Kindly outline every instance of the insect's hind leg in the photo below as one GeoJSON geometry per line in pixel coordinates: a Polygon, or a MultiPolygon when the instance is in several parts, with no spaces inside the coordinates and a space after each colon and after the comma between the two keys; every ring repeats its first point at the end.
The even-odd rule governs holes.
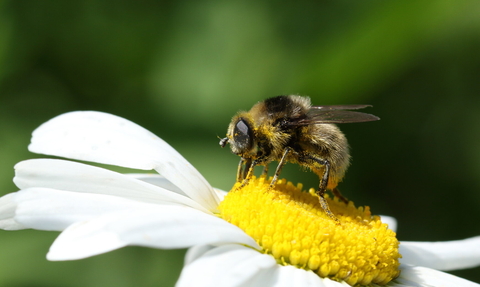
{"type": "MultiPolygon", "coordinates": [[[[331,211],[326,200],[324,198],[329,178],[330,172],[330,163],[328,160],[315,158],[314,157],[310,157],[308,158],[312,160],[323,166],[324,166],[324,170],[323,174],[320,178],[319,188],[316,190],[316,194],[318,195],[321,207],[330,218],[334,220],[338,223],[339,221],[336,217],[331,211]]],[[[342,198],[344,198],[343,195],[342,198]]]]}
{"type": "Polygon", "coordinates": [[[335,196],[341,201],[345,203],[346,204],[350,203],[349,202],[348,198],[347,198],[341,194],[340,190],[339,189],[335,187],[332,191],[332,192],[334,195],[335,196]]]}

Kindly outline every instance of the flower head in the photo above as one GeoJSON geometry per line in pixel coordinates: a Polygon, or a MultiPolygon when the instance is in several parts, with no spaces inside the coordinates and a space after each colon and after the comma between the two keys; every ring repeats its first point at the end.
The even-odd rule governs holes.
{"type": "Polygon", "coordinates": [[[23,161],[16,165],[15,183],[20,191],[0,197],[0,227],[9,230],[30,228],[63,231],[51,247],[47,257],[51,260],[74,260],[106,252],[129,245],[136,245],[157,248],[189,248],[178,286],[341,286],[383,283],[387,286],[479,286],[474,283],[430,268],[449,270],[480,265],[480,237],[456,242],[436,243],[401,242],[399,248],[393,232],[367,209],[356,208],[331,201],[330,205],[343,224],[318,229],[322,216],[314,207],[311,194],[296,191],[294,186],[279,182],[280,193],[250,188],[257,184],[261,185],[261,179],[249,185],[250,191],[266,197],[266,203],[248,206],[240,197],[248,201],[253,195],[235,191],[222,201],[224,193],[211,187],[195,168],[170,146],[150,132],[125,119],[99,112],[72,112],[57,117],[39,127],[33,134],[30,150],[38,153],[144,170],[156,170],[159,174],[141,174],[127,175],[72,161],[56,159],[38,159],[23,161]],[[373,232],[368,241],[361,241],[360,235],[342,235],[342,230],[357,225],[365,229],[359,233],[373,232]],[[284,217],[277,214],[288,207],[304,215],[284,217]],[[376,270],[391,270],[385,275],[379,275],[376,270]],[[290,195],[288,203],[280,200],[290,195]],[[265,209],[269,199],[273,205],[265,209]],[[255,216],[263,212],[265,217],[255,216]],[[398,250],[404,257],[399,259],[398,250]]]}
{"type": "Polygon", "coordinates": [[[262,248],[263,253],[271,254],[280,265],[292,265],[299,268],[312,271],[321,277],[344,281],[351,285],[367,285],[373,282],[383,286],[399,275],[399,262],[398,241],[393,231],[376,216],[372,216],[368,208],[356,208],[351,201],[347,206],[344,202],[327,198],[330,208],[340,222],[333,220],[322,209],[313,189],[309,193],[301,191],[301,185],[295,186],[284,180],[278,181],[274,188],[269,188],[270,182],[263,177],[250,180],[250,184],[243,187],[239,183],[225,198],[220,204],[220,217],[239,227],[254,239],[262,248]]]}

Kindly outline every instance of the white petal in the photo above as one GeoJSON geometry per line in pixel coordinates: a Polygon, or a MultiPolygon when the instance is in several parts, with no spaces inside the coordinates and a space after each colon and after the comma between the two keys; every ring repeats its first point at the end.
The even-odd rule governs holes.
{"type": "Polygon", "coordinates": [[[382,222],[387,224],[389,229],[390,229],[396,232],[397,228],[397,220],[393,217],[389,216],[381,215],[381,220],[382,222]]]}
{"type": "MultiPolygon", "coordinates": [[[[235,286],[259,286],[257,285],[249,285],[251,280],[261,272],[266,271],[272,273],[276,270],[277,264],[273,257],[258,252],[240,245],[232,244],[218,247],[207,252],[202,256],[193,262],[184,267],[176,286],[194,286],[198,287],[207,286],[220,286],[224,287],[235,286]]],[[[262,286],[270,286],[266,284],[262,286]]]]}
{"type": "Polygon", "coordinates": [[[132,173],[128,173],[130,174],[123,174],[126,176],[132,177],[134,178],[162,188],[179,194],[187,196],[186,195],[186,194],[176,186],[168,180],[162,176],[158,174],[132,173]]]}
{"type": "Polygon", "coordinates": [[[57,239],[52,246],[48,256],[49,260],[70,260],[88,257],[109,251],[125,245],[136,245],[157,248],[167,249],[192,247],[196,245],[237,243],[259,248],[255,241],[236,226],[230,224],[223,220],[191,208],[179,206],[162,206],[161,208],[118,212],[106,214],[66,229],[57,239]],[[92,245],[90,238],[102,238],[102,248],[92,245]],[[111,247],[108,243],[108,239],[112,241],[111,247]]]}
{"type": "MultiPolygon", "coordinates": [[[[147,182],[151,184],[156,185],[163,188],[186,196],[186,194],[161,175],[157,174],[138,174],[133,173],[129,174],[125,174],[126,176],[130,176],[142,181],[147,182]]],[[[228,194],[228,192],[215,188],[213,188],[219,199],[219,201],[223,201],[224,197],[228,194]]]]}
{"type": "Polygon", "coordinates": [[[90,111],[65,113],[43,124],[34,131],[29,150],[33,152],[107,164],[116,165],[131,168],[147,170],[154,169],[183,191],[190,197],[211,211],[215,211],[219,201],[212,188],[199,172],[172,147],[152,133],[134,123],[120,117],[105,113],[90,111]]]}
{"type": "Polygon", "coordinates": [[[448,287],[479,287],[480,285],[476,283],[436,270],[423,267],[415,266],[410,266],[401,264],[401,273],[399,277],[392,282],[386,286],[425,287],[439,287],[443,286],[448,287]]]}
{"type": "Polygon", "coordinates": [[[216,248],[216,246],[210,245],[197,245],[188,249],[186,253],[184,261],[184,265],[187,265],[193,262],[210,250],[216,248]]]}
{"type": "Polygon", "coordinates": [[[161,208],[161,206],[152,204],[144,203],[107,195],[95,194],[86,194],[43,188],[28,188],[13,194],[12,200],[16,205],[15,215],[14,220],[26,228],[30,228],[42,230],[53,230],[60,231],[77,222],[88,220],[109,212],[140,210],[161,208]]]}
{"type": "Polygon", "coordinates": [[[403,257],[400,261],[402,263],[427,267],[439,270],[453,270],[476,267],[480,265],[480,236],[462,240],[441,242],[401,242],[399,250],[403,257]]]}
{"type": "Polygon", "coordinates": [[[345,283],[341,283],[328,279],[322,279],[312,272],[303,270],[292,266],[281,266],[269,255],[262,254],[257,251],[238,245],[225,245],[218,247],[204,246],[190,249],[186,256],[188,261],[176,286],[235,286],[239,287],[262,286],[276,287],[305,286],[328,287],[351,287],[345,283]]]}
{"type": "Polygon", "coordinates": [[[86,193],[92,193],[112,195],[144,202],[166,204],[183,204],[203,211],[209,213],[204,207],[189,198],[148,183],[144,182],[128,176],[105,169],[76,162],[53,159],[34,159],[20,162],[15,167],[16,174],[14,181],[17,186],[22,189],[33,187],[42,187],[86,193]]]}
{"type": "Polygon", "coordinates": [[[0,228],[6,230],[18,230],[28,228],[16,222],[14,218],[17,205],[15,201],[15,197],[16,193],[11,193],[6,195],[5,195],[0,198],[0,228]]]}
{"type": "Polygon", "coordinates": [[[84,222],[79,222],[66,229],[65,232],[60,235],[52,245],[47,255],[47,259],[53,261],[82,259],[87,257],[104,253],[129,245],[124,241],[118,238],[117,234],[102,229],[102,222],[98,221],[94,221],[93,223],[89,222],[89,227],[93,229],[96,227],[98,228],[97,232],[89,233],[79,233],[75,231],[82,228],[83,225],[88,224],[84,222]],[[76,242],[80,242],[80,244],[75,244],[76,242]],[[98,226],[94,226],[95,222],[98,226]]]}
{"type": "Polygon", "coordinates": [[[311,271],[308,271],[291,266],[279,266],[279,269],[275,278],[275,283],[270,286],[278,287],[301,286],[312,286],[345,287],[349,287],[351,286],[343,282],[343,283],[338,282],[328,279],[324,279],[315,274],[311,271]]]}

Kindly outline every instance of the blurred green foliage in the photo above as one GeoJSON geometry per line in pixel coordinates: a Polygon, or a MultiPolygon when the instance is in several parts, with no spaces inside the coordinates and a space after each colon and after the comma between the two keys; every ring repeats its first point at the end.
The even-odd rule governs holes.
{"type": "MultiPolygon", "coordinates": [[[[370,205],[374,213],[391,215],[399,220],[399,240],[435,241],[460,239],[480,234],[480,16],[479,0],[331,1],[134,1],[0,1],[0,185],[2,194],[17,190],[12,181],[14,163],[36,156],[26,151],[31,131],[43,122],[61,113],[74,110],[99,110],[123,116],[149,129],[169,142],[197,167],[213,185],[226,190],[233,184],[238,157],[218,147],[218,136],[223,136],[232,115],[239,109],[248,109],[258,100],[281,94],[310,95],[314,104],[374,104],[369,111],[383,118],[380,122],[342,126],[352,145],[353,164],[339,188],[359,205],[370,205]]],[[[168,251],[131,247],[83,260],[68,262],[47,262],[44,255],[57,234],[50,232],[31,231],[9,232],[1,231],[0,236],[0,286],[173,286],[182,266],[184,250],[168,251]]],[[[287,165],[282,175],[311,187],[317,184],[317,177],[292,165],[287,165]]],[[[480,268],[452,273],[480,283],[480,268]]]]}

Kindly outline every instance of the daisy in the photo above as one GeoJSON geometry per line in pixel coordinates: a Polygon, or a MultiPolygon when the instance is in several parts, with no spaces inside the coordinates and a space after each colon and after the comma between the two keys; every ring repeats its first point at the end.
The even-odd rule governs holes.
{"type": "Polygon", "coordinates": [[[368,207],[355,207],[351,202],[347,205],[335,199],[328,199],[332,211],[340,221],[339,225],[323,213],[311,191],[301,192],[303,186],[280,180],[273,189],[268,190],[268,182],[263,178],[255,179],[245,187],[236,187],[228,194],[212,188],[199,172],[174,149],[152,133],[123,118],[100,112],[73,112],[61,115],[47,122],[34,131],[29,150],[37,153],[143,170],[156,170],[159,174],[121,174],[105,169],[67,160],[53,159],[36,159],[20,162],[15,166],[16,174],[14,181],[20,190],[0,198],[0,228],[7,230],[32,229],[62,231],[47,253],[48,260],[75,260],[107,252],[129,245],[163,248],[189,248],[177,286],[460,286],[480,286],[475,283],[437,270],[452,270],[480,266],[480,237],[448,242],[397,242],[394,231],[395,222],[392,218],[372,216],[368,207]]]}

